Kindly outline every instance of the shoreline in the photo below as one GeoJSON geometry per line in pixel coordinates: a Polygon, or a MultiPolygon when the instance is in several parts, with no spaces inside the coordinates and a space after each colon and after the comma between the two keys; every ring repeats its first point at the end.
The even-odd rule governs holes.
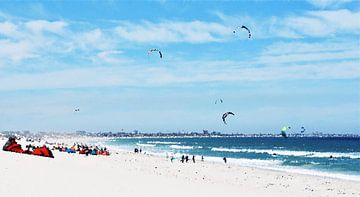
{"type": "MultiPolygon", "coordinates": [[[[278,162],[278,160],[262,160],[258,159],[238,158],[227,158],[228,164],[234,167],[238,166],[241,167],[251,167],[256,168],[262,170],[269,170],[277,172],[282,172],[298,174],[303,175],[313,176],[325,178],[334,178],[332,179],[351,181],[360,182],[360,174],[355,175],[339,172],[334,172],[324,171],[313,169],[309,169],[299,168],[287,166],[279,166],[275,167],[265,166],[249,166],[249,164],[243,164],[246,163],[251,163],[252,161],[259,162],[265,162],[263,163],[272,162],[278,162]]],[[[117,151],[121,151],[126,152],[133,153],[133,151],[129,149],[123,149],[120,147],[115,146],[117,145],[112,145],[106,144],[106,140],[112,140],[117,138],[106,139],[98,138],[99,142],[103,145],[107,146],[112,148],[109,150],[117,151]]],[[[222,157],[209,156],[205,156],[206,159],[211,159],[211,161],[207,160],[206,162],[217,164],[223,164],[222,157]]],[[[149,155],[161,158],[166,158],[166,153],[170,152],[151,152],[145,151],[149,155]]],[[[177,159],[180,157],[181,153],[175,153],[180,155],[178,155],[177,159]]],[[[199,158],[203,155],[194,155],[199,158]]],[[[135,144],[134,147],[139,145],[140,144],[135,144]]],[[[153,144],[150,142],[149,146],[153,144]]],[[[137,137],[133,139],[138,139],[137,137]]],[[[188,154],[191,155],[193,154],[188,154]]]]}
{"type": "MultiPolygon", "coordinates": [[[[0,181],[0,195],[5,197],[12,196],[14,190],[18,196],[85,196],[94,197],[99,195],[108,196],[175,196],[219,196],[223,195],[232,196],[258,196],[262,195],[293,196],[360,196],[360,182],[312,175],[306,175],[290,172],[284,172],[254,167],[246,167],[209,161],[184,164],[178,161],[171,163],[169,159],[155,155],[143,154],[136,154],[126,150],[114,150],[110,148],[111,156],[90,156],[53,151],[55,159],[17,153],[0,151],[0,173],[2,177],[0,181]],[[17,180],[21,180],[21,191],[17,191],[19,186],[17,180]],[[42,184],[47,185],[44,189],[42,184]]],[[[66,141],[80,141],[85,142],[89,139],[62,139],[66,141]]],[[[4,142],[0,141],[0,146],[4,142]]]]}
{"type": "MultiPolygon", "coordinates": [[[[231,158],[227,158],[228,162],[227,165],[233,167],[256,168],[254,169],[263,170],[277,172],[286,173],[290,173],[302,175],[318,177],[325,178],[329,178],[339,180],[349,181],[360,182],[360,175],[353,175],[342,173],[330,172],[326,172],[317,170],[309,169],[294,168],[290,168],[286,166],[282,169],[274,167],[250,166],[239,164],[232,162],[235,160],[242,160],[249,161],[254,160],[258,161],[262,161],[264,160],[253,159],[231,158]]],[[[208,156],[204,158],[215,158],[219,161],[212,160],[200,161],[198,162],[204,162],[204,163],[220,165],[224,165],[224,164],[221,157],[212,157],[208,156]]],[[[157,153],[151,152],[147,152],[146,155],[163,159],[167,157],[164,156],[157,153]]],[[[120,152],[123,152],[132,154],[133,152],[129,150],[123,149],[116,149],[120,152]]],[[[199,158],[202,156],[200,155],[195,155],[195,157],[199,158]]],[[[180,162],[177,159],[176,162],[180,162]]],[[[109,150],[113,150],[115,149],[111,149],[109,150]]],[[[270,160],[273,161],[275,160],[270,160]]]]}

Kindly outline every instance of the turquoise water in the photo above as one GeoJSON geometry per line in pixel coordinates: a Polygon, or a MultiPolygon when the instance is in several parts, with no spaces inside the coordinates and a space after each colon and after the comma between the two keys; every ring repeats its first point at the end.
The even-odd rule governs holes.
{"type": "Polygon", "coordinates": [[[264,138],[222,137],[216,138],[125,138],[113,139],[106,142],[109,145],[123,149],[132,150],[136,147],[141,148],[145,152],[161,155],[173,155],[178,158],[183,154],[194,155],[200,161],[200,156],[204,156],[205,160],[221,162],[223,157],[227,157],[229,162],[240,165],[280,170],[295,171],[313,174],[326,175],[338,177],[347,177],[353,179],[360,180],[360,138],[312,138],[308,137],[304,138],[272,138],[268,137],[264,138]]]}

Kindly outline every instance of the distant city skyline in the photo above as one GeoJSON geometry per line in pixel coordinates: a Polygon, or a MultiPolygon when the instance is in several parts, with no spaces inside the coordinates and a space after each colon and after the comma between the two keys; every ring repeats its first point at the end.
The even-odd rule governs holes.
{"type": "Polygon", "coordinates": [[[0,131],[17,130],[44,131],[65,131],[72,132],[83,130],[90,132],[131,130],[167,132],[210,130],[225,133],[253,133],[269,131],[275,133],[287,125],[299,130],[303,126],[310,132],[341,133],[359,133],[360,127],[360,1],[317,0],[299,1],[155,1],[93,1],[2,1],[0,9],[0,131]],[[252,36],[249,40],[246,30],[233,33],[234,28],[244,25],[250,29],[252,36]],[[222,122],[221,115],[230,110],[236,116],[229,116],[226,125],[222,122]],[[154,48],[161,49],[164,58],[159,58],[158,54],[148,54],[148,50],[154,48]],[[214,104],[219,98],[224,101],[214,104]]]}

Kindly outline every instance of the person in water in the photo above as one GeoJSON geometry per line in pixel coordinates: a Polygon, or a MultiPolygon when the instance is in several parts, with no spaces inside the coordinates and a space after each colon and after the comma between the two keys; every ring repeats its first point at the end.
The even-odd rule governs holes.
{"type": "Polygon", "coordinates": [[[226,157],[223,158],[223,159],[223,160],[226,165],[227,161],[226,157]]]}

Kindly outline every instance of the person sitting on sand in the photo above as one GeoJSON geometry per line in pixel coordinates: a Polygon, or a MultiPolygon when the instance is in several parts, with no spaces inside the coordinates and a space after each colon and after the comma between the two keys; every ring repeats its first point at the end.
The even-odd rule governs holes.
{"type": "Polygon", "coordinates": [[[94,148],[91,152],[90,154],[93,155],[97,155],[97,153],[98,151],[94,148]]]}
{"type": "Polygon", "coordinates": [[[32,145],[30,144],[28,145],[26,145],[26,147],[27,149],[23,151],[23,153],[28,154],[32,154],[32,151],[34,151],[29,149],[32,149],[32,145]]]}

